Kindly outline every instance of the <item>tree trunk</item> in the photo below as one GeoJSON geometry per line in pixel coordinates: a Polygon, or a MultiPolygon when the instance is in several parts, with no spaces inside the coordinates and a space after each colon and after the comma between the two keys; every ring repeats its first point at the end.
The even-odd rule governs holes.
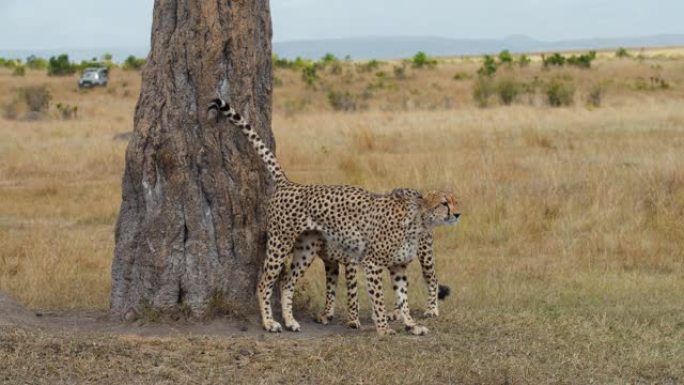
{"type": "Polygon", "coordinates": [[[268,177],[260,161],[238,129],[208,118],[206,108],[211,100],[219,95],[246,111],[242,111],[269,146],[274,147],[271,125],[271,24],[268,0],[237,1],[155,0],[151,51],[142,74],[142,87],[135,113],[134,133],[126,152],[126,165],[122,185],[122,202],[115,232],[115,247],[112,271],[111,314],[129,320],[137,318],[149,310],[166,313],[188,311],[199,317],[210,315],[216,310],[244,314],[256,311],[255,291],[257,275],[265,254],[265,200],[267,195],[268,177]]]}

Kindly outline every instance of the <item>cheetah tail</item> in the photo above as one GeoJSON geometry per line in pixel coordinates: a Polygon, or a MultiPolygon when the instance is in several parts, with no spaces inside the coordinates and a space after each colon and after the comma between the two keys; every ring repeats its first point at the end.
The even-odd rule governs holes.
{"type": "Polygon", "coordinates": [[[231,106],[224,100],[218,98],[211,101],[208,107],[208,111],[214,110],[219,113],[228,118],[229,121],[240,129],[265,164],[276,184],[288,181],[274,154],[263,141],[255,130],[251,126],[247,120],[243,117],[231,106]]]}

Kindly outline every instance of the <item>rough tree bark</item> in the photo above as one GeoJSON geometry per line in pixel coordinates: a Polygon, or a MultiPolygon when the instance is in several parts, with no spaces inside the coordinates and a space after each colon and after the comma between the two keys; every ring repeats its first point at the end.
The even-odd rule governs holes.
{"type": "Polygon", "coordinates": [[[270,146],[274,146],[271,130],[271,20],[268,0],[224,0],[214,1],[192,0],[155,0],[151,51],[142,74],[142,87],[135,113],[134,133],[126,152],[126,165],[122,185],[122,202],[115,232],[115,247],[112,271],[111,314],[128,320],[137,318],[147,309],[164,312],[191,311],[194,316],[208,316],[216,306],[243,314],[256,311],[255,291],[257,275],[264,256],[265,232],[265,212],[263,203],[267,194],[268,182],[264,169],[240,131],[208,117],[206,111],[209,101],[219,95],[230,99],[234,105],[250,109],[242,112],[248,116],[259,133],[270,146]]]}

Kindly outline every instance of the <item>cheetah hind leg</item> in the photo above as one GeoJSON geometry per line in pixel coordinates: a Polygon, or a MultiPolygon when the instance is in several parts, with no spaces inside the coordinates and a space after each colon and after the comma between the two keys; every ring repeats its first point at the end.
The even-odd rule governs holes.
{"type": "Polygon", "coordinates": [[[296,332],[301,331],[301,326],[295,319],[293,315],[292,306],[294,291],[297,281],[302,277],[304,273],[310,266],[322,245],[318,238],[309,234],[303,234],[298,240],[294,248],[293,256],[290,270],[286,277],[285,281],[281,287],[281,295],[282,313],[286,328],[291,331],[296,332]]]}
{"type": "Polygon", "coordinates": [[[345,265],[345,278],[347,290],[347,326],[354,329],[360,329],[361,325],[359,318],[359,316],[358,282],[357,281],[358,265],[352,262],[350,262],[345,265]]]}
{"type": "Polygon", "coordinates": [[[326,302],[323,310],[315,319],[316,322],[326,325],[333,319],[335,310],[336,296],[336,289],[339,273],[339,264],[335,261],[324,260],[326,276],[326,302]]]}
{"type": "Polygon", "coordinates": [[[289,247],[282,247],[283,243],[278,240],[276,236],[268,237],[267,248],[267,255],[264,261],[263,271],[259,282],[257,286],[257,297],[263,326],[266,331],[273,332],[280,332],[282,329],[281,325],[273,319],[272,309],[270,300],[272,295],[274,286],[286,259],[287,254],[279,251],[283,249],[289,249],[289,247]]]}

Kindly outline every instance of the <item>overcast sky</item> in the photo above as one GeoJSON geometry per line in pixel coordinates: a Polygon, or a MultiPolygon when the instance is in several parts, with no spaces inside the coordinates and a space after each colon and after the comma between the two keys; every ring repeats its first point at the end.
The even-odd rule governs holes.
{"type": "MultiPolygon", "coordinates": [[[[275,41],[362,36],[435,36],[459,38],[496,38],[520,34],[543,40],[560,40],[580,38],[637,36],[666,33],[684,33],[684,0],[469,0],[272,0],[271,5],[275,41]]],[[[153,0],[0,0],[0,49],[119,47],[148,46],[153,0]]]]}

